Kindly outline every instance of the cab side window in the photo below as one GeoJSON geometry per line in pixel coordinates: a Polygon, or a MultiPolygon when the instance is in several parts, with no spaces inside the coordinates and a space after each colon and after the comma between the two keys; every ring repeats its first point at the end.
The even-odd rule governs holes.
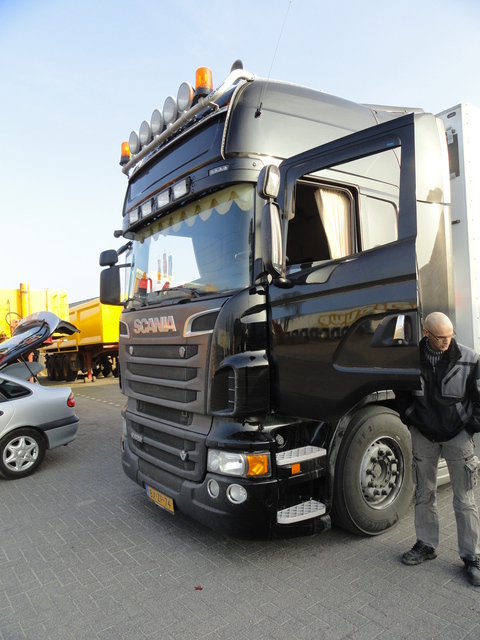
{"type": "Polygon", "coordinates": [[[356,253],[394,242],[398,239],[398,205],[400,172],[399,151],[387,150],[371,156],[306,176],[296,183],[294,215],[288,224],[287,247],[288,265],[306,266],[315,262],[340,259],[356,253]]]}
{"type": "Polygon", "coordinates": [[[300,182],[297,186],[295,206],[295,217],[290,221],[287,240],[287,255],[289,264],[309,263],[344,257],[353,252],[352,241],[353,237],[352,230],[352,198],[348,191],[300,182]]]}

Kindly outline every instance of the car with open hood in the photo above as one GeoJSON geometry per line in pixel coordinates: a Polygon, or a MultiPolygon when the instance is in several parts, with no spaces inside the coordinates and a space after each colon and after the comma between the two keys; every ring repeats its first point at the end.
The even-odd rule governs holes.
{"type": "Polygon", "coordinates": [[[29,360],[29,356],[49,340],[79,332],[75,326],[50,312],[44,311],[29,315],[19,322],[10,338],[0,344],[0,476],[9,479],[22,478],[34,472],[43,461],[46,450],[68,444],[76,438],[79,420],[75,413],[75,399],[70,387],[45,387],[38,383],[37,375],[45,368],[41,363],[29,360]]]}

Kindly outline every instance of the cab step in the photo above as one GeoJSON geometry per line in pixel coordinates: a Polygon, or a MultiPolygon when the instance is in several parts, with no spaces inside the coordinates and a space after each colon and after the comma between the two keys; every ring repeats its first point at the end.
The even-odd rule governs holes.
{"type": "Polygon", "coordinates": [[[276,454],[276,462],[278,466],[285,466],[313,459],[324,457],[327,453],[326,449],[309,445],[307,446],[281,452],[276,454]]]}
{"type": "Polygon", "coordinates": [[[318,501],[311,499],[309,501],[295,505],[277,512],[277,524],[292,524],[301,521],[314,518],[324,514],[326,510],[325,505],[318,501]]]}

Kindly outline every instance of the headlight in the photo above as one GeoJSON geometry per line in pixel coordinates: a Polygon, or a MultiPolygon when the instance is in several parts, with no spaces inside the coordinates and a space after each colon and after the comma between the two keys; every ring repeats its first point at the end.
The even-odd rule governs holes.
{"type": "Polygon", "coordinates": [[[142,147],[146,145],[151,141],[152,137],[152,131],[151,126],[149,121],[145,120],[140,125],[139,133],[139,137],[140,143],[142,147]]]}
{"type": "Polygon", "coordinates": [[[129,140],[129,147],[130,151],[133,155],[137,154],[140,151],[141,147],[139,135],[137,131],[133,131],[130,133],[129,140]]]}
{"type": "Polygon", "coordinates": [[[270,475],[270,453],[249,453],[222,451],[213,449],[208,451],[207,464],[207,469],[212,472],[230,476],[245,477],[264,477],[270,475]]]}

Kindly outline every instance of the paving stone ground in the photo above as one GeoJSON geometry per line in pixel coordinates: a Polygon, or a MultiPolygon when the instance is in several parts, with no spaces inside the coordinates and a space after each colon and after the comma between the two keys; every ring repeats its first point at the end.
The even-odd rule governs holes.
{"type": "Polygon", "coordinates": [[[123,473],[120,460],[120,408],[123,402],[115,380],[109,379],[90,384],[73,383],[80,423],[78,439],[62,449],[49,452],[38,473],[17,482],[0,480],[0,640],[138,640],[149,639],[182,640],[272,639],[279,640],[480,640],[480,589],[469,586],[456,550],[456,532],[449,485],[439,489],[441,544],[438,559],[417,567],[405,567],[398,558],[414,544],[413,509],[391,532],[374,538],[360,538],[335,528],[319,536],[264,542],[236,540],[213,532],[180,515],[174,517],[155,506],[123,473]]]}

